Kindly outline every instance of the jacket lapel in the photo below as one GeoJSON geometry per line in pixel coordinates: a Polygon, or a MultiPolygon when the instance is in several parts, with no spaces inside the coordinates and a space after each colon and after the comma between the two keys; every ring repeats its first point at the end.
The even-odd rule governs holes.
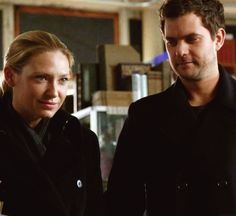
{"type": "MultiPolygon", "coordinates": [[[[5,132],[0,134],[4,137],[1,140],[1,151],[2,153],[6,152],[6,155],[1,158],[7,160],[2,162],[5,163],[4,172],[2,168],[1,172],[0,177],[4,178],[7,184],[9,183],[10,190],[16,189],[17,190],[25,185],[19,185],[16,179],[20,179],[21,183],[34,182],[34,186],[37,191],[38,189],[37,199],[41,199],[45,201],[45,203],[50,203],[50,209],[54,209],[54,213],[55,212],[61,213],[58,215],[66,215],[66,209],[59,193],[57,189],[51,179],[48,175],[40,165],[39,155],[33,144],[34,141],[27,131],[22,129],[22,125],[14,119],[9,118],[10,114],[6,116],[6,106],[4,114],[0,111],[1,120],[1,124],[0,129],[5,132]]],[[[20,196],[24,197],[26,194],[18,194],[17,197],[20,196]]]]}

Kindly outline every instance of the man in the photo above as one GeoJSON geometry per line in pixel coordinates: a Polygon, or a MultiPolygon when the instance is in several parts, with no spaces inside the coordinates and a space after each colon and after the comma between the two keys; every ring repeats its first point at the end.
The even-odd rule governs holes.
{"type": "Polygon", "coordinates": [[[217,0],[166,0],[160,9],[161,28],[171,66],[177,77],[176,82],[165,91],[161,93],[141,99],[130,106],[127,119],[120,135],[108,184],[107,197],[109,216],[127,215],[132,216],[141,216],[146,211],[148,216],[206,216],[236,215],[236,82],[225,70],[222,66],[218,65],[217,52],[223,45],[225,37],[224,22],[224,12],[223,5],[217,0]]]}

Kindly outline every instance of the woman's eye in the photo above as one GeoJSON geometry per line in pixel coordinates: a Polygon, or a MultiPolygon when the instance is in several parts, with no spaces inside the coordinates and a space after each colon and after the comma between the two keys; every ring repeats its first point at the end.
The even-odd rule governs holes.
{"type": "Polygon", "coordinates": [[[69,80],[69,78],[65,77],[63,79],[62,77],[59,81],[60,84],[64,84],[68,82],[69,80]]]}
{"type": "Polygon", "coordinates": [[[39,75],[34,78],[39,81],[43,81],[47,80],[47,77],[42,75],[39,75]]]}

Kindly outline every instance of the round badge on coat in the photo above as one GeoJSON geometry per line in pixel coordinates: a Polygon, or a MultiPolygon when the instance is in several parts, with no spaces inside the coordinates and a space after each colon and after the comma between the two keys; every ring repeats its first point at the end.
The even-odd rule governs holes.
{"type": "Polygon", "coordinates": [[[78,188],[82,188],[82,181],[81,180],[77,180],[77,184],[78,188]]]}

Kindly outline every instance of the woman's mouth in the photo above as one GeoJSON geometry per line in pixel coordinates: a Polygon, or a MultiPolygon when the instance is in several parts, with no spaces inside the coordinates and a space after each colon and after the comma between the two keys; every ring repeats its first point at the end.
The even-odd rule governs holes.
{"type": "Polygon", "coordinates": [[[44,109],[50,109],[48,110],[55,109],[57,107],[58,103],[54,102],[46,101],[40,101],[40,102],[44,109]]]}

